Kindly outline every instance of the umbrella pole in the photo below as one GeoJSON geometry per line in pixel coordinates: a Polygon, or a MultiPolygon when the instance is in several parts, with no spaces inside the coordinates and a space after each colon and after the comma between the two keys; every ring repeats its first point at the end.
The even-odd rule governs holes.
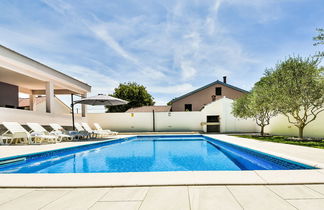
{"type": "Polygon", "coordinates": [[[72,124],[73,132],[75,130],[75,126],[74,113],[74,105],[73,94],[71,94],[71,101],[72,115],[72,124]]]}

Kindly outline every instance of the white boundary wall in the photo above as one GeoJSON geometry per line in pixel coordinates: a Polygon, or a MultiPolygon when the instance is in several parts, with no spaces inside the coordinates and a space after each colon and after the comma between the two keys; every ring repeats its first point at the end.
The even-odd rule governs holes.
{"type": "MultiPolygon", "coordinates": [[[[57,123],[63,126],[72,126],[72,118],[71,114],[67,114],[47,113],[43,113],[27,110],[23,110],[7,108],[2,108],[1,106],[0,111],[0,123],[8,121],[9,122],[17,122],[21,124],[25,124],[28,122],[34,122],[39,123],[42,125],[47,125],[50,123],[57,123]]],[[[86,120],[86,118],[83,118],[77,115],[75,117],[75,122],[87,121],[86,120]]]]}
{"type": "MultiPolygon", "coordinates": [[[[288,122],[287,117],[283,115],[279,115],[279,116],[272,118],[270,122],[270,125],[265,127],[265,132],[269,133],[273,135],[281,135],[298,136],[298,128],[288,122]]],[[[324,111],[317,116],[316,120],[307,125],[304,130],[304,136],[307,137],[324,137],[324,111]]]]}
{"type": "MultiPolygon", "coordinates": [[[[87,114],[88,122],[92,125],[96,122],[100,124],[104,128],[108,128],[112,130],[121,131],[153,131],[153,112],[148,112],[139,113],[91,113],[87,114]]],[[[201,131],[202,129],[200,124],[201,120],[201,112],[155,112],[155,131],[201,131]]]]}
{"type": "MultiPolygon", "coordinates": [[[[208,115],[220,115],[220,130],[222,133],[231,132],[256,132],[257,129],[254,121],[250,119],[246,120],[235,118],[231,113],[233,100],[225,98],[220,99],[207,105],[202,111],[196,112],[155,112],[155,131],[206,131],[206,127],[205,123],[208,115]]],[[[87,113],[87,119],[91,127],[96,122],[100,124],[105,129],[109,129],[119,131],[153,131],[153,113],[144,113],[87,113]]]]}

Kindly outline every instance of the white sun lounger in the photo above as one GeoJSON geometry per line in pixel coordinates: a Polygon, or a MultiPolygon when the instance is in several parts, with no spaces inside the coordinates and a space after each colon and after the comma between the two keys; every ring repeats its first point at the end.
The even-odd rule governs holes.
{"type": "Polygon", "coordinates": [[[39,124],[37,123],[27,123],[27,126],[31,129],[30,134],[36,136],[42,136],[42,141],[47,141],[49,143],[55,143],[60,142],[60,141],[59,137],[55,135],[49,134],[50,133],[39,124]]]}
{"type": "Polygon", "coordinates": [[[94,124],[94,125],[96,129],[96,130],[100,131],[105,132],[109,135],[118,135],[118,132],[115,132],[107,129],[103,130],[101,126],[99,125],[101,124],[95,123],[94,124]]]}
{"type": "Polygon", "coordinates": [[[88,124],[83,122],[81,123],[83,128],[84,128],[84,130],[91,134],[91,136],[95,138],[99,137],[103,137],[104,133],[99,132],[95,130],[92,130],[88,124]]]}
{"type": "Polygon", "coordinates": [[[42,126],[38,123],[27,123],[28,127],[30,127],[31,128],[33,132],[40,134],[46,135],[49,137],[45,139],[51,142],[55,143],[60,142],[64,139],[67,140],[71,140],[71,137],[67,135],[59,133],[52,132],[50,133],[42,126]]]}
{"type": "Polygon", "coordinates": [[[65,135],[68,135],[71,139],[72,140],[76,139],[80,139],[84,137],[84,135],[76,131],[67,131],[60,125],[56,123],[51,123],[49,124],[50,126],[53,130],[52,132],[65,135]]]}
{"type": "Polygon", "coordinates": [[[18,143],[27,143],[31,144],[40,143],[45,139],[48,137],[45,135],[37,134],[39,135],[33,134],[31,134],[18,123],[16,122],[3,122],[2,124],[4,125],[7,130],[2,136],[11,138],[5,142],[9,144],[18,143]]]}
{"type": "Polygon", "coordinates": [[[86,137],[89,138],[93,137],[94,134],[93,133],[86,130],[78,123],[75,123],[75,127],[78,132],[83,134],[84,135],[88,136],[86,137]]]}

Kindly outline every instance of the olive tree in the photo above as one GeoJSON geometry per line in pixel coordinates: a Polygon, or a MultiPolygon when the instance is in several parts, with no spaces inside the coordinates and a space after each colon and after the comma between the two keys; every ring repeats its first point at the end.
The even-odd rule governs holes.
{"type": "Polygon", "coordinates": [[[287,117],[288,121],[299,129],[299,138],[303,138],[303,132],[305,127],[310,123],[315,120],[320,112],[324,111],[324,82],[323,78],[324,68],[319,68],[319,59],[311,57],[309,58],[302,58],[298,56],[296,57],[290,57],[277,65],[275,69],[267,71],[267,76],[272,81],[271,90],[275,95],[275,103],[272,103],[278,111],[287,117]]]}
{"type": "Polygon", "coordinates": [[[235,117],[244,118],[244,119],[251,118],[255,119],[257,125],[261,127],[261,136],[265,135],[264,134],[264,128],[270,124],[270,119],[276,115],[277,115],[277,112],[273,105],[274,94],[271,90],[271,81],[267,77],[263,77],[260,81],[255,84],[251,92],[245,95],[234,101],[233,106],[233,110],[232,112],[235,117]]]}
{"type": "MultiPolygon", "coordinates": [[[[313,40],[316,42],[312,45],[316,46],[319,45],[324,45],[324,29],[320,28],[316,29],[318,33],[318,35],[314,37],[313,36],[313,40]]],[[[317,56],[320,57],[324,57],[324,52],[322,51],[323,52],[318,52],[317,56]]]]}

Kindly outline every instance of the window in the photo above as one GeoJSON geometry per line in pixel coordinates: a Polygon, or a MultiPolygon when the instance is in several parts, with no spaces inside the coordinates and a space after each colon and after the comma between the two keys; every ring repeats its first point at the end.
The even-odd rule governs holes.
{"type": "Polygon", "coordinates": [[[192,111],[192,104],[185,104],[185,111],[192,111]]]}
{"type": "Polygon", "coordinates": [[[216,91],[216,96],[221,96],[222,94],[222,88],[220,87],[216,87],[215,93],[216,91]]]}

